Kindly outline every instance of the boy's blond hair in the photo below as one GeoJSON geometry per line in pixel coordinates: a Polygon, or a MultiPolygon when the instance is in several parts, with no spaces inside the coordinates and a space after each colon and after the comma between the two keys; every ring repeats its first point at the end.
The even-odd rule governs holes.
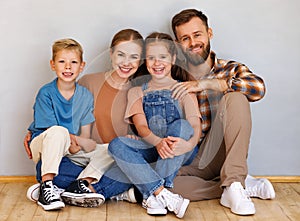
{"type": "Polygon", "coordinates": [[[69,50],[75,50],[79,53],[80,59],[82,62],[83,60],[83,50],[81,45],[76,41],[72,39],[68,38],[64,39],[62,39],[55,41],[52,47],[52,60],[54,60],[57,53],[62,50],[64,49],[69,50]]]}

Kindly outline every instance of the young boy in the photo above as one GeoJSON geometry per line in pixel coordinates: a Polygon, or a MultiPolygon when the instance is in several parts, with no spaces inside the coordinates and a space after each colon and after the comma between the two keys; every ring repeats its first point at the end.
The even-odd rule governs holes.
{"type": "Polygon", "coordinates": [[[67,156],[76,163],[86,167],[76,180],[67,188],[67,192],[71,194],[75,197],[84,195],[86,199],[90,200],[90,206],[96,206],[104,202],[104,198],[101,194],[93,193],[89,187],[90,183],[98,181],[102,175],[100,171],[96,169],[99,162],[97,155],[96,142],[90,139],[91,125],[95,119],[93,115],[93,96],[86,88],[81,86],[76,83],[76,79],[85,66],[83,59],[83,51],[81,45],[73,39],[62,39],[55,42],[52,47],[52,58],[50,62],[51,69],[56,72],[56,79],[42,87],[39,91],[36,98],[34,106],[34,120],[28,130],[33,134],[30,143],[30,148],[32,152],[32,159],[36,164],[40,159],[42,162],[41,175],[42,173],[42,181],[39,188],[39,194],[38,203],[45,210],[53,210],[63,208],[65,205],[61,199],[60,195],[54,190],[53,179],[58,173],[58,168],[63,156],[67,156]]]}

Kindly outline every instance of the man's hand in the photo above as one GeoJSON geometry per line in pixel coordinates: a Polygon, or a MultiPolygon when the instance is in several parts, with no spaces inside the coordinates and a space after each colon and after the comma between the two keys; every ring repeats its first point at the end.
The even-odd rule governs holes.
{"type": "Polygon", "coordinates": [[[32,154],[31,150],[29,146],[29,142],[31,138],[32,135],[30,131],[28,131],[24,138],[23,144],[25,148],[25,150],[30,160],[31,158],[32,160],[32,154]]]}
{"type": "Polygon", "coordinates": [[[173,98],[178,99],[186,95],[187,93],[192,92],[197,92],[201,91],[200,83],[197,81],[189,81],[185,82],[181,82],[174,85],[173,85],[171,89],[173,92],[172,94],[173,98]]]}

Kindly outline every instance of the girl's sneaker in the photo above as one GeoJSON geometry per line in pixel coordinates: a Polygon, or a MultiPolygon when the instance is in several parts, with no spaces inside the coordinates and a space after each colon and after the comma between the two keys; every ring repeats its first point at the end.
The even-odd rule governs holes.
{"type": "Polygon", "coordinates": [[[188,206],[190,201],[177,194],[175,194],[165,188],[156,196],[157,201],[165,207],[170,211],[175,213],[175,214],[178,218],[182,218],[184,215],[188,206]]]}
{"type": "Polygon", "coordinates": [[[147,213],[150,215],[165,215],[167,214],[167,210],[166,210],[164,205],[163,205],[158,201],[154,195],[150,195],[147,200],[143,200],[142,204],[143,208],[147,209],[147,213]]]}

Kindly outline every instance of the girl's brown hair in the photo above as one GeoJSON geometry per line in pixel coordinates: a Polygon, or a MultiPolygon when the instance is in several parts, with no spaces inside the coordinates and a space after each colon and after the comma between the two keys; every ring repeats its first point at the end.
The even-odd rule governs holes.
{"type": "MultiPolygon", "coordinates": [[[[152,32],[149,36],[146,37],[145,42],[145,48],[146,48],[148,44],[156,42],[163,42],[166,46],[172,58],[175,54],[177,57],[177,47],[175,42],[171,36],[165,33],[156,32],[152,32]]],[[[179,81],[187,81],[191,80],[191,76],[188,73],[183,67],[178,65],[177,62],[173,65],[172,64],[171,74],[172,78],[179,81]]]]}
{"type": "Polygon", "coordinates": [[[142,50],[144,47],[144,41],[142,36],[138,31],[131,29],[123,29],[114,35],[113,39],[112,39],[110,47],[113,52],[115,46],[119,44],[120,42],[127,41],[133,41],[137,44],[141,46],[142,50]]]}

